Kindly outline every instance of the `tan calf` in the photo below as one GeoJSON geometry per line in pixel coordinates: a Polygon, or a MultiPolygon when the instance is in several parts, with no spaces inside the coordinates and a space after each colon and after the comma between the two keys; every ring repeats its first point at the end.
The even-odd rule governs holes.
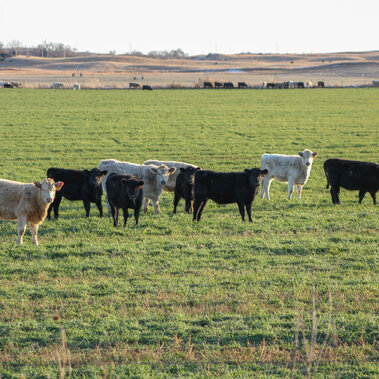
{"type": "Polygon", "coordinates": [[[18,235],[17,244],[22,244],[27,222],[29,223],[32,235],[32,240],[35,245],[38,245],[38,240],[37,238],[39,225],[43,222],[46,217],[48,208],[54,199],[56,191],[60,190],[64,182],[54,182],[54,180],[48,178],[41,182],[27,183],[23,183],[0,179],[0,219],[17,221],[17,229],[18,235]]]}

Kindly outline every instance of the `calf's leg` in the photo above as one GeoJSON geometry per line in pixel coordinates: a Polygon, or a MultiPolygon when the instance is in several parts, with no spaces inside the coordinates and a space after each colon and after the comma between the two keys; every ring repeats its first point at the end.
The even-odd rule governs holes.
{"type": "Polygon", "coordinates": [[[361,204],[364,197],[366,193],[366,191],[364,190],[359,190],[359,204],[361,204]]]}
{"type": "Polygon", "coordinates": [[[332,184],[331,189],[331,193],[333,204],[340,204],[339,194],[340,190],[340,187],[334,186],[332,184]]]}
{"type": "Polygon", "coordinates": [[[296,186],[297,194],[297,198],[300,199],[301,199],[301,195],[302,189],[303,186],[299,184],[296,186]]]}
{"type": "Polygon", "coordinates": [[[246,211],[249,219],[249,223],[250,222],[254,221],[252,220],[251,211],[252,207],[252,203],[248,203],[247,205],[246,203],[246,211]]]}
{"type": "Polygon", "coordinates": [[[270,186],[273,179],[273,178],[267,175],[262,179],[261,195],[261,199],[262,198],[270,199],[269,192],[270,186]]]}
{"type": "Polygon", "coordinates": [[[289,178],[288,181],[288,200],[291,200],[292,195],[294,187],[294,180],[293,178],[289,178]]]}
{"type": "Polygon", "coordinates": [[[124,227],[126,226],[128,217],[129,216],[128,211],[128,210],[126,207],[124,210],[123,208],[124,223],[124,227]]]}
{"type": "Polygon", "coordinates": [[[200,205],[199,210],[198,208],[197,216],[196,218],[198,222],[200,221],[202,213],[205,207],[208,200],[209,199],[205,199],[200,205]]]}
{"type": "Polygon", "coordinates": [[[243,223],[245,220],[245,211],[244,204],[240,202],[238,204],[239,211],[241,215],[243,223]]]}
{"type": "Polygon", "coordinates": [[[370,194],[373,200],[374,205],[378,204],[377,203],[376,198],[376,192],[374,191],[370,191],[370,194]]]}
{"type": "Polygon", "coordinates": [[[118,215],[119,211],[118,208],[112,206],[111,208],[111,212],[113,219],[113,224],[116,228],[118,225],[118,215]]]}
{"type": "Polygon", "coordinates": [[[175,190],[174,203],[174,208],[173,213],[176,214],[176,212],[177,206],[179,202],[181,197],[180,196],[175,190]]]}
{"type": "Polygon", "coordinates": [[[145,198],[144,207],[144,212],[147,213],[148,209],[148,204],[149,206],[150,198],[149,200],[146,196],[145,198]]]}
{"type": "Polygon", "coordinates": [[[101,199],[97,201],[96,203],[97,209],[98,207],[100,217],[103,217],[103,209],[101,199]]]}
{"type": "Polygon", "coordinates": [[[37,247],[38,245],[38,225],[31,223],[29,223],[31,231],[32,237],[32,241],[37,247]]]}
{"type": "Polygon", "coordinates": [[[26,219],[25,217],[21,217],[17,219],[17,229],[18,235],[17,244],[22,245],[23,243],[23,236],[25,232],[26,226],[26,219]]]}
{"type": "Polygon", "coordinates": [[[83,200],[83,204],[86,212],[86,216],[87,218],[89,217],[90,209],[90,202],[87,200],[83,200]]]}

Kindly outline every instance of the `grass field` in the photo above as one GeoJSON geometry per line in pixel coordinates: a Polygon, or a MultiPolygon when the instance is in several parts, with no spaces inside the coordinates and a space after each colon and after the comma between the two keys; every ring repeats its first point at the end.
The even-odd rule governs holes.
{"type": "Polygon", "coordinates": [[[271,201],[256,200],[253,206],[253,224],[242,222],[236,205],[219,206],[209,202],[199,224],[194,224],[191,217],[183,212],[183,199],[177,215],[172,214],[173,194],[165,193],[160,199],[162,214],[142,214],[138,228],[130,218],[127,228],[114,228],[109,217],[99,218],[97,208],[92,206],[90,218],[86,219],[82,203],[62,200],[59,220],[45,221],[40,228],[38,247],[32,246],[29,228],[22,246],[16,246],[16,223],[0,222],[0,378],[111,377],[159,378],[174,377],[303,377],[373,378],[378,375],[378,281],[379,209],[368,194],[359,206],[357,192],[341,191],[341,206],[332,206],[322,167],[323,161],[333,156],[379,162],[379,89],[272,90],[245,90],[208,91],[204,90],[128,91],[0,90],[0,177],[27,182],[44,179],[47,167],[92,168],[103,158],[112,158],[139,163],[149,158],[191,162],[207,169],[230,171],[260,166],[260,156],[265,152],[294,154],[307,148],[319,152],[300,200],[286,201],[287,185],[275,182],[271,185],[271,201]]]}

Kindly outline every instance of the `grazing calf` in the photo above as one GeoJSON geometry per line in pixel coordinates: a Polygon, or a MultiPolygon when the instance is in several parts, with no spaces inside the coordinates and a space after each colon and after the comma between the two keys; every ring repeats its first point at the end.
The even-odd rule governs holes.
{"type": "Polygon", "coordinates": [[[56,192],[62,188],[63,182],[60,181],[55,183],[52,179],[48,178],[41,182],[27,183],[22,183],[1,179],[0,182],[0,218],[4,220],[17,220],[17,229],[18,235],[17,244],[22,244],[27,222],[29,223],[32,235],[32,240],[33,244],[38,245],[38,227],[43,222],[46,217],[48,208],[50,204],[54,199],[56,192]]]}
{"type": "Polygon", "coordinates": [[[258,192],[258,188],[262,178],[268,173],[268,169],[262,170],[258,168],[254,168],[250,170],[245,168],[244,172],[234,172],[228,173],[200,170],[195,173],[194,194],[194,205],[193,220],[200,221],[201,215],[209,198],[219,204],[237,203],[243,221],[245,221],[245,207],[250,222],[252,222],[251,213],[252,204],[258,192]]]}
{"type": "MultiPolygon", "coordinates": [[[[176,169],[174,168],[169,168],[164,165],[157,166],[153,165],[143,165],[126,162],[123,162],[112,159],[101,160],[98,166],[100,170],[106,170],[110,173],[126,174],[133,175],[144,181],[144,195],[145,199],[144,210],[147,213],[149,200],[152,200],[155,211],[156,214],[160,213],[159,202],[159,197],[164,187],[167,183],[169,175],[173,174],[176,169]]],[[[103,181],[103,188],[106,192],[106,183],[107,177],[105,177],[103,181]]],[[[108,209],[110,213],[111,211],[108,203],[108,209]]]]}
{"type": "Polygon", "coordinates": [[[204,87],[205,88],[213,88],[213,86],[211,82],[206,81],[203,83],[204,87]]]}
{"type": "Polygon", "coordinates": [[[129,214],[128,213],[128,208],[134,209],[134,217],[137,225],[138,225],[139,215],[143,200],[143,188],[144,182],[132,175],[122,175],[111,173],[108,177],[106,183],[108,204],[110,205],[113,219],[113,224],[116,228],[118,225],[119,210],[122,209],[124,217],[124,228],[126,225],[129,214]]]}
{"type": "Polygon", "coordinates": [[[180,173],[180,168],[185,168],[189,167],[196,168],[197,166],[188,163],[172,161],[171,161],[148,160],[144,162],[144,165],[155,165],[157,166],[164,165],[170,168],[175,168],[176,170],[169,176],[166,184],[163,188],[164,191],[171,192],[175,190],[176,183],[177,177],[180,173]]]}
{"type": "Polygon", "coordinates": [[[145,90],[153,90],[152,86],[148,85],[143,85],[142,89],[145,90]]]}
{"type": "Polygon", "coordinates": [[[103,216],[103,212],[101,200],[102,194],[103,192],[101,184],[102,179],[107,173],[107,171],[101,171],[95,167],[91,171],[85,170],[77,170],[58,168],[49,168],[47,171],[47,177],[54,179],[56,181],[61,180],[66,184],[63,188],[56,196],[54,202],[49,206],[47,218],[50,219],[51,210],[54,208],[54,216],[57,220],[59,216],[59,206],[63,196],[65,199],[72,201],[82,200],[86,213],[86,217],[89,217],[90,209],[90,204],[91,202],[96,204],[101,217],[103,216]]]}
{"type": "Polygon", "coordinates": [[[265,176],[262,182],[261,194],[261,198],[265,197],[270,200],[269,191],[272,180],[275,179],[281,182],[288,182],[288,199],[291,199],[294,185],[297,185],[297,196],[300,200],[302,188],[306,183],[309,177],[313,161],[313,159],[317,156],[317,152],[313,152],[307,149],[302,152],[299,152],[298,155],[294,155],[264,154],[261,159],[261,168],[269,170],[269,174],[265,176]]]}
{"type": "Polygon", "coordinates": [[[179,175],[177,176],[175,190],[174,204],[174,208],[173,213],[176,214],[176,209],[179,202],[181,198],[185,198],[185,210],[187,213],[191,213],[193,209],[192,205],[193,195],[194,178],[195,174],[201,168],[197,167],[189,167],[185,168],[181,167],[178,171],[180,171],[179,175]]]}
{"type": "Polygon", "coordinates": [[[361,203],[366,193],[369,192],[376,206],[376,193],[379,189],[379,165],[375,163],[340,159],[329,159],[324,162],[324,169],[327,180],[327,188],[331,187],[330,191],[333,204],[340,204],[339,194],[340,190],[340,187],[350,190],[359,190],[359,203],[361,203]]]}

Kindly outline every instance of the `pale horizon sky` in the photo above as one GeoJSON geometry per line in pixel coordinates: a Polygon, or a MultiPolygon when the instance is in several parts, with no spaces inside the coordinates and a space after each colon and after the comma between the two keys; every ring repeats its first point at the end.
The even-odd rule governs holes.
{"type": "Polygon", "coordinates": [[[136,50],[145,53],[155,50],[169,50],[181,48],[184,52],[190,55],[213,53],[237,53],[241,52],[264,53],[314,53],[379,50],[379,0],[259,0],[194,0],[190,1],[170,0],[141,0],[137,1],[123,0],[75,0],[0,0],[0,42],[5,45],[14,40],[21,41],[23,46],[30,47],[36,46],[44,41],[64,44],[82,51],[88,51],[96,53],[107,53],[111,51],[121,54],[136,50]]]}

